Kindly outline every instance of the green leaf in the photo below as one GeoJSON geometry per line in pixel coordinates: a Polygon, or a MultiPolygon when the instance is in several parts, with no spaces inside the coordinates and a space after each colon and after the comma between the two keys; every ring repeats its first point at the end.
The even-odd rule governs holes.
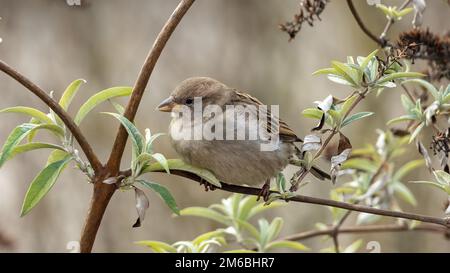
{"type": "Polygon", "coordinates": [[[447,172],[440,170],[436,170],[438,171],[434,171],[433,173],[435,177],[438,181],[440,183],[447,186],[450,186],[450,174],[447,173],[447,172]]]}
{"type": "Polygon", "coordinates": [[[58,137],[64,137],[64,129],[61,127],[57,125],[53,124],[39,124],[28,133],[31,134],[38,130],[44,129],[49,131],[53,133],[58,137]]]}
{"type": "Polygon", "coordinates": [[[357,217],[357,225],[372,224],[379,221],[382,217],[380,215],[376,215],[365,213],[359,213],[357,217]]]}
{"type": "Polygon", "coordinates": [[[417,206],[417,202],[414,196],[410,190],[402,183],[397,181],[398,182],[393,183],[392,186],[395,193],[396,194],[403,200],[409,204],[413,206],[417,206]]]}
{"type": "Polygon", "coordinates": [[[197,253],[208,253],[209,250],[214,246],[222,246],[226,245],[226,241],[224,237],[220,237],[220,236],[212,239],[201,242],[197,247],[197,253]]]}
{"type": "Polygon", "coordinates": [[[320,110],[316,108],[310,108],[303,110],[302,114],[304,117],[316,119],[320,120],[322,117],[324,113],[320,110]]]}
{"type": "Polygon", "coordinates": [[[379,67],[379,63],[377,59],[375,58],[370,62],[369,63],[369,67],[366,69],[368,70],[366,74],[367,77],[370,82],[371,82],[375,81],[378,75],[379,67]]]}
{"type": "Polygon", "coordinates": [[[355,65],[355,62],[353,57],[351,56],[347,56],[347,64],[355,65]]]}
{"type": "Polygon", "coordinates": [[[118,114],[123,115],[124,115],[125,109],[122,105],[118,103],[113,100],[109,99],[110,102],[116,110],[118,114]]]}
{"type": "Polygon", "coordinates": [[[65,110],[67,110],[72,100],[73,99],[82,83],[86,83],[87,82],[83,79],[78,79],[69,84],[69,85],[64,92],[59,102],[60,106],[65,110]]]}
{"type": "Polygon", "coordinates": [[[10,159],[17,155],[23,153],[34,150],[41,149],[55,149],[59,150],[64,151],[64,148],[58,145],[53,144],[49,143],[35,142],[30,142],[32,143],[28,143],[21,145],[19,145],[15,146],[15,147],[10,155],[10,159]]]}
{"type": "Polygon", "coordinates": [[[143,152],[144,146],[144,141],[143,137],[133,123],[123,116],[119,114],[114,113],[104,112],[104,114],[107,114],[112,116],[119,120],[126,130],[132,140],[133,146],[133,157],[135,158],[140,154],[143,152]]]}
{"type": "Polygon", "coordinates": [[[394,17],[393,16],[391,9],[390,9],[386,6],[382,4],[377,4],[376,7],[381,10],[384,14],[390,18],[394,17]]]}
{"type": "Polygon", "coordinates": [[[263,249],[269,241],[268,242],[267,236],[269,227],[269,223],[268,222],[265,218],[262,218],[258,220],[259,230],[259,235],[260,236],[256,237],[259,241],[259,246],[263,249]]]}
{"type": "Polygon", "coordinates": [[[277,184],[277,188],[280,193],[284,193],[286,190],[286,179],[283,173],[281,172],[277,174],[276,180],[277,184]]]}
{"type": "Polygon", "coordinates": [[[23,140],[32,129],[37,127],[38,125],[27,123],[25,123],[18,126],[11,132],[3,146],[2,150],[0,154],[0,168],[11,156],[11,154],[16,146],[23,140]]]}
{"type": "Polygon", "coordinates": [[[148,247],[151,248],[154,252],[161,253],[169,252],[170,253],[175,253],[177,252],[176,248],[166,243],[158,241],[150,241],[146,240],[148,241],[141,241],[135,242],[135,244],[148,247]]]}
{"type": "Polygon", "coordinates": [[[141,166],[145,166],[146,165],[152,160],[153,160],[153,158],[151,154],[147,153],[143,152],[145,153],[142,153],[137,157],[135,161],[141,165],[141,166]]]}
{"type": "Polygon", "coordinates": [[[128,96],[132,93],[132,87],[114,87],[99,92],[89,98],[80,108],[74,119],[75,122],[78,126],[88,113],[94,108],[101,103],[107,100],[115,97],[128,96]]]}
{"type": "Polygon", "coordinates": [[[46,165],[47,166],[51,164],[52,163],[63,160],[65,158],[70,155],[70,154],[65,151],[59,150],[55,150],[51,152],[47,160],[46,165]]]}
{"type": "Polygon", "coordinates": [[[391,120],[387,122],[387,125],[390,126],[394,124],[403,122],[407,121],[411,121],[416,120],[416,117],[411,115],[403,115],[405,116],[398,117],[391,120]]]}
{"type": "Polygon", "coordinates": [[[255,253],[257,252],[253,250],[243,249],[238,249],[236,250],[231,250],[222,252],[225,253],[241,253],[239,254],[243,253],[241,254],[250,253],[255,253]]]}
{"type": "Polygon", "coordinates": [[[239,225],[239,227],[244,229],[248,231],[250,234],[252,236],[256,239],[258,239],[261,235],[259,231],[249,222],[239,219],[234,219],[239,225]]]}
{"type": "MultiPolygon", "coordinates": [[[[34,138],[37,133],[37,131],[34,131],[29,134],[28,133],[27,140],[28,142],[32,142],[34,138]]],[[[36,119],[37,118],[32,117],[29,122],[29,123],[34,124],[39,124],[42,122],[36,119]]]]}
{"type": "Polygon", "coordinates": [[[420,184],[431,185],[441,190],[445,190],[443,185],[437,182],[433,181],[410,181],[410,183],[416,184],[420,184]]]}
{"type": "Polygon", "coordinates": [[[419,134],[425,126],[425,123],[421,123],[415,130],[412,134],[409,140],[409,143],[413,143],[412,142],[419,134]]]}
{"type": "Polygon", "coordinates": [[[245,221],[248,220],[248,216],[252,208],[258,205],[257,198],[256,196],[245,196],[247,197],[243,198],[239,204],[239,207],[237,215],[238,218],[245,221]]]}
{"type": "Polygon", "coordinates": [[[411,161],[402,166],[394,175],[392,180],[399,181],[406,175],[413,170],[425,164],[425,160],[421,159],[417,160],[411,161]]]}
{"type": "Polygon", "coordinates": [[[343,63],[337,61],[333,61],[331,62],[333,67],[340,75],[342,77],[348,82],[354,86],[358,86],[359,82],[358,75],[357,71],[347,66],[343,63]]]}
{"type": "Polygon", "coordinates": [[[180,211],[178,207],[174,198],[168,189],[161,185],[157,183],[150,182],[143,180],[138,180],[136,181],[150,189],[159,194],[159,195],[171,210],[178,215],[180,214],[180,211]]]}
{"type": "Polygon", "coordinates": [[[53,124],[53,121],[44,113],[36,109],[28,107],[21,106],[17,106],[15,107],[11,107],[0,110],[0,113],[19,113],[28,115],[43,123],[46,123],[53,124]]]}
{"type": "Polygon", "coordinates": [[[370,61],[375,57],[379,50],[377,49],[375,50],[367,56],[361,64],[360,67],[364,72],[367,67],[370,61]]]}
{"type": "Polygon", "coordinates": [[[410,13],[415,9],[412,8],[406,8],[398,12],[397,13],[397,17],[400,18],[410,13]]]}
{"type": "Polygon", "coordinates": [[[336,69],[332,68],[326,68],[324,69],[320,69],[316,71],[312,74],[313,76],[327,74],[332,74],[339,75],[339,74],[336,69]]]}
{"type": "Polygon", "coordinates": [[[358,240],[353,243],[344,250],[343,253],[353,253],[357,251],[361,246],[363,242],[363,240],[361,239],[359,240],[358,240]]]}
{"type": "Polygon", "coordinates": [[[235,219],[238,214],[238,212],[241,200],[242,200],[243,195],[239,194],[234,194],[229,198],[228,199],[229,201],[227,202],[230,202],[225,204],[229,204],[230,211],[232,212],[231,215],[235,219]]]}
{"type": "Polygon", "coordinates": [[[384,83],[392,81],[397,79],[406,78],[413,78],[424,77],[425,75],[421,73],[413,72],[397,72],[387,75],[384,76],[377,81],[378,86],[379,85],[381,85],[384,83]]]}
{"type": "Polygon", "coordinates": [[[333,82],[344,85],[346,85],[354,87],[354,85],[353,83],[348,81],[342,76],[336,75],[330,75],[332,74],[328,75],[328,79],[333,82]]]}
{"type": "Polygon", "coordinates": [[[281,217],[276,217],[270,224],[268,229],[267,230],[267,242],[269,242],[275,239],[279,234],[282,228],[284,221],[281,217]]]}
{"type": "Polygon", "coordinates": [[[353,104],[356,100],[358,96],[359,95],[353,95],[344,102],[340,110],[340,114],[343,116],[345,116],[348,112],[353,104]]]}
{"type": "Polygon", "coordinates": [[[440,96],[439,97],[439,92],[434,85],[433,85],[427,81],[426,81],[422,79],[410,79],[412,80],[407,80],[402,83],[402,84],[411,83],[416,83],[422,85],[427,90],[431,93],[435,100],[438,100],[440,96]]]}
{"type": "MultiPolygon", "coordinates": [[[[179,170],[189,172],[195,174],[208,182],[213,185],[219,188],[221,187],[220,181],[214,176],[214,174],[207,170],[195,167],[186,163],[179,159],[168,159],[167,162],[169,170],[179,170]]],[[[158,162],[157,162],[150,165],[143,170],[142,173],[152,172],[165,171],[165,168],[158,162]]]]}
{"type": "Polygon", "coordinates": [[[267,250],[277,248],[286,248],[303,251],[309,250],[310,249],[306,246],[298,242],[283,240],[279,241],[275,241],[268,244],[267,245],[265,249],[267,250]]]}
{"type": "Polygon", "coordinates": [[[344,127],[358,120],[362,119],[366,117],[372,116],[375,113],[371,112],[360,112],[346,118],[343,122],[341,126],[342,127],[344,127]]]}
{"type": "Polygon", "coordinates": [[[332,123],[335,125],[333,126],[337,126],[341,125],[341,121],[342,117],[339,113],[338,111],[330,109],[328,112],[329,116],[331,116],[332,120],[332,123]]]}
{"type": "Polygon", "coordinates": [[[155,140],[159,137],[165,135],[164,133],[158,133],[154,135],[152,135],[147,139],[146,137],[145,144],[145,151],[148,153],[152,153],[152,145],[155,140]]]}
{"type": "Polygon", "coordinates": [[[30,186],[25,196],[25,197],[21,212],[21,217],[25,215],[30,212],[49,191],[55,183],[62,170],[63,170],[73,157],[68,156],[62,160],[54,162],[47,166],[35,177],[30,186]]]}
{"type": "Polygon", "coordinates": [[[409,97],[405,95],[401,95],[401,101],[404,108],[406,110],[409,112],[411,109],[415,108],[415,104],[409,97]]]}
{"type": "Polygon", "coordinates": [[[281,207],[286,205],[286,202],[273,202],[267,205],[263,203],[260,203],[256,206],[251,209],[249,213],[248,218],[249,219],[255,216],[256,215],[261,213],[267,210],[274,208],[281,207]]]}
{"type": "Polygon", "coordinates": [[[206,241],[217,238],[222,236],[224,232],[224,230],[220,229],[218,230],[216,230],[205,233],[198,236],[194,239],[193,238],[192,242],[194,245],[198,245],[203,242],[206,241]]]}
{"type": "Polygon", "coordinates": [[[155,153],[151,155],[164,169],[169,175],[170,173],[170,171],[168,162],[164,155],[163,155],[159,153],[155,153]]]}
{"type": "Polygon", "coordinates": [[[352,158],[347,160],[341,165],[341,169],[352,169],[359,170],[372,173],[376,172],[377,166],[371,161],[367,159],[359,158],[352,158]]]}
{"type": "Polygon", "coordinates": [[[180,215],[186,216],[195,216],[209,219],[217,222],[227,226],[231,224],[227,217],[211,209],[202,207],[189,207],[184,209],[180,210],[180,215]]]}

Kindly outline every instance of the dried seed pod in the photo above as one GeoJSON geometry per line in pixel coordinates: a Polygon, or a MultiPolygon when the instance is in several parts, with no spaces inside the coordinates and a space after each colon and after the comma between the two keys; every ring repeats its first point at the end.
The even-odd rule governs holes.
{"type": "Polygon", "coordinates": [[[290,41],[295,38],[299,31],[301,30],[303,23],[307,23],[312,27],[315,20],[321,20],[320,15],[324,10],[329,0],[302,0],[300,3],[300,9],[298,13],[294,15],[293,20],[279,25],[280,29],[288,34],[290,38],[290,41]]]}
{"type": "Polygon", "coordinates": [[[429,31],[430,30],[416,29],[415,29],[401,33],[397,42],[397,49],[402,52],[402,57],[413,61],[417,59],[427,60],[429,65],[429,75],[432,80],[450,79],[450,33],[440,36],[429,31]]]}

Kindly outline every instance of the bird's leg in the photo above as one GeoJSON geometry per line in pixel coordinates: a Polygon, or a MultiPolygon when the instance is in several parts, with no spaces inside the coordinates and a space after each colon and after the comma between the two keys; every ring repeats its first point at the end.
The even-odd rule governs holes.
{"type": "Polygon", "coordinates": [[[206,192],[207,191],[213,191],[217,189],[218,188],[214,185],[208,182],[202,178],[201,179],[199,183],[204,186],[206,192]]]}
{"type": "Polygon", "coordinates": [[[270,193],[270,179],[267,179],[263,186],[258,194],[257,201],[259,201],[262,196],[263,198],[263,199],[266,203],[269,199],[270,193]]]}

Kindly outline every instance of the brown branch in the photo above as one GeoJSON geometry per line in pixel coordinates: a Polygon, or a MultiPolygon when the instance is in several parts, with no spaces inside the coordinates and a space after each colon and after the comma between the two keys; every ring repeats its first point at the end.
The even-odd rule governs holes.
{"type": "MultiPolygon", "coordinates": [[[[342,225],[343,225],[345,221],[346,221],[353,211],[349,210],[346,213],[333,228],[333,233],[330,235],[332,236],[335,247],[337,254],[339,251],[339,246],[338,237],[340,233],[342,225]]],[[[386,165],[386,160],[384,160],[377,169],[376,171],[371,178],[368,184],[369,186],[373,184],[378,176],[381,174],[386,165]]],[[[358,200],[353,204],[359,204],[360,200],[358,200]]]]}
{"type": "Polygon", "coordinates": [[[353,16],[357,22],[358,25],[365,34],[372,40],[382,47],[384,47],[385,43],[384,41],[380,39],[371,32],[366,26],[359,15],[354,5],[352,0],[347,0],[347,4],[353,16]]]}
{"type": "Polygon", "coordinates": [[[346,213],[333,228],[333,233],[332,231],[331,236],[333,239],[334,244],[335,248],[335,252],[338,253],[340,252],[339,243],[338,237],[340,232],[340,229],[344,223],[348,218],[352,212],[351,210],[348,210],[346,213]]]}
{"type": "MultiPolygon", "coordinates": [[[[370,233],[393,232],[418,231],[428,232],[442,234],[446,236],[446,237],[450,236],[450,231],[448,228],[442,227],[432,224],[423,223],[416,227],[410,227],[406,225],[391,224],[383,225],[358,226],[352,227],[347,227],[341,228],[339,232],[342,234],[353,234],[370,233]]],[[[312,230],[299,233],[287,236],[280,239],[281,240],[299,241],[319,236],[323,236],[325,235],[332,236],[334,230],[333,226],[329,228],[320,230],[312,230]]]]}
{"type": "MultiPolygon", "coordinates": [[[[124,127],[120,126],[104,173],[99,174],[94,181],[94,192],[92,197],[90,206],[80,240],[80,252],[91,252],[95,239],[99,227],[107,206],[116,189],[115,185],[108,185],[101,182],[106,178],[117,175],[119,171],[121,159],[124,151],[128,135],[124,127]]],[[[176,8],[158,35],[148,55],[140,72],[137,80],[134,86],[132,95],[126,108],[124,115],[128,120],[133,121],[137,112],[139,105],[148,82],[154,68],[160,55],[171,35],[194,1],[195,0],[182,0],[176,8]]]]}
{"type": "MultiPolygon", "coordinates": [[[[288,202],[295,202],[313,204],[339,208],[347,210],[355,211],[378,215],[396,218],[399,218],[413,220],[441,225],[445,227],[450,227],[450,218],[442,218],[417,214],[379,209],[362,205],[348,203],[326,199],[301,195],[295,195],[284,200],[288,202]]],[[[230,184],[221,182],[221,187],[219,190],[236,193],[259,196],[261,189],[230,184]]],[[[198,176],[192,173],[178,170],[171,170],[171,174],[183,177],[200,183],[205,181],[198,176]]],[[[121,175],[128,176],[132,173],[128,170],[120,173],[121,175]]],[[[279,193],[275,191],[270,191],[273,193],[279,193]]],[[[159,171],[163,173],[165,171],[159,171]]]]}
{"type": "Polygon", "coordinates": [[[79,144],[86,157],[90,163],[96,173],[102,168],[102,165],[88,142],[77,125],[65,110],[42,89],[27,78],[4,62],[0,60],[0,70],[13,78],[33,93],[38,97],[58,115],[66,126],[70,131],[79,144]]]}
{"type": "MultiPolygon", "coordinates": [[[[159,57],[167,42],[177,26],[192,4],[193,4],[194,0],[182,0],[164,26],[155,41],[146,59],[133,89],[133,92],[129,102],[125,110],[124,115],[128,120],[133,121],[137,112],[141,100],[150,77],[159,57]]],[[[109,169],[118,172],[120,167],[120,163],[125,147],[128,135],[124,127],[120,126],[117,136],[115,140],[111,154],[107,165],[109,169]]]]}
{"type": "Polygon", "coordinates": [[[415,97],[406,86],[402,84],[401,86],[411,101],[414,101],[412,102],[416,101],[416,98],[415,97]]]}

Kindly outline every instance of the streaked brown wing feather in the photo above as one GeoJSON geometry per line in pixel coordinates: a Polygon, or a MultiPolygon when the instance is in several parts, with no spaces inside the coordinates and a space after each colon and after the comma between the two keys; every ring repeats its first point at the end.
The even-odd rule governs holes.
{"type": "MultiPolygon", "coordinates": [[[[278,118],[279,124],[279,131],[280,139],[284,142],[300,142],[302,141],[294,132],[285,122],[278,118]]],[[[240,104],[260,105],[264,104],[256,98],[249,95],[245,93],[239,92],[235,90],[236,97],[233,103],[240,104]]],[[[267,109],[267,117],[268,123],[266,128],[269,133],[272,127],[272,116],[269,109],[267,109]]]]}

